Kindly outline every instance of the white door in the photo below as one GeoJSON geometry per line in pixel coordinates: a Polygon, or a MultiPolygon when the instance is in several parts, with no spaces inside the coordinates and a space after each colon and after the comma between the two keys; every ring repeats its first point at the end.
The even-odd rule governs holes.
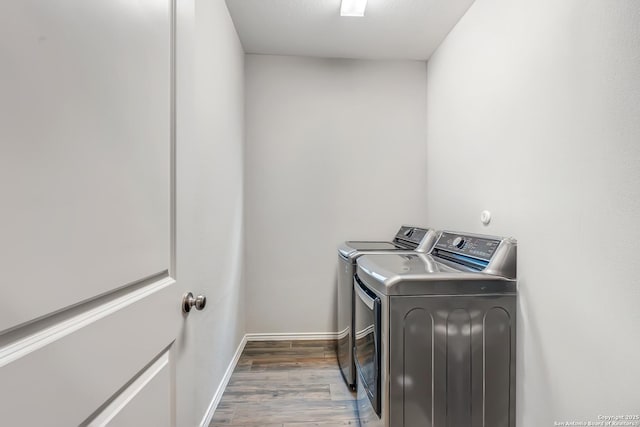
{"type": "Polygon", "coordinates": [[[172,59],[174,4],[169,0],[5,0],[0,5],[0,426],[74,426],[78,425],[159,426],[185,425],[180,416],[189,409],[176,407],[189,396],[178,396],[176,372],[183,346],[179,338],[186,319],[179,304],[185,290],[174,278],[174,217],[172,59]]]}

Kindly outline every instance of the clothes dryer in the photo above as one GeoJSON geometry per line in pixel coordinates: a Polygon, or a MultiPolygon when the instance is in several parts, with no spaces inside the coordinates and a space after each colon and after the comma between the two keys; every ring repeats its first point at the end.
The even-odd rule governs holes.
{"type": "Polygon", "coordinates": [[[499,427],[515,427],[516,384],[515,380],[516,340],[516,241],[512,239],[444,231],[429,254],[365,255],[358,258],[354,286],[356,295],[354,329],[359,425],[376,427],[437,426],[466,427],[476,425],[499,427]]]}
{"type": "Polygon", "coordinates": [[[345,241],[338,249],[338,307],[337,318],[339,335],[336,349],[338,360],[343,377],[350,387],[354,389],[356,380],[353,356],[353,305],[354,297],[353,278],[355,271],[356,259],[365,254],[375,254],[428,252],[436,241],[438,236],[436,231],[424,228],[402,225],[392,241],[345,241]]]}

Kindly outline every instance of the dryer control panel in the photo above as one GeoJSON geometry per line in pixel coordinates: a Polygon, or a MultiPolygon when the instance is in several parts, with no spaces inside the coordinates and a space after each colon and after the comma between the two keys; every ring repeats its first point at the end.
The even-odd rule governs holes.
{"type": "Polygon", "coordinates": [[[416,249],[421,243],[427,234],[429,230],[423,228],[408,226],[401,226],[394,239],[394,243],[397,243],[410,249],[416,249]]]}
{"type": "Polygon", "coordinates": [[[447,232],[443,232],[440,238],[437,242],[434,249],[438,249],[457,254],[475,258],[485,261],[490,261],[501,242],[501,239],[494,239],[451,233],[447,232]]]}

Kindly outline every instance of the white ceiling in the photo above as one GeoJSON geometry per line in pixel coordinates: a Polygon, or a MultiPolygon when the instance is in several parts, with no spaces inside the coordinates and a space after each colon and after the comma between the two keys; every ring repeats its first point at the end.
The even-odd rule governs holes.
{"type": "Polygon", "coordinates": [[[349,58],[386,59],[405,59],[426,60],[465,13],[474,0],[368,0],[365,17],[340,17],[340,0],[226,0],[241,41],[247,53],[349,58]]]}

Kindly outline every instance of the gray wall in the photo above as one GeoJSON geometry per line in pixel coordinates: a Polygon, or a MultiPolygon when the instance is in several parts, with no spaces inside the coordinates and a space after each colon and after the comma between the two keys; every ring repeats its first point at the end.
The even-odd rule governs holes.
{"type": "Polygon", "coordinates": [[[434,226],[502,235],[513,235],[519,240],[518,425],[522,427],[552,426],[554,421],[595,421],[599,415],[639,414],[640,365],[635,361],[640,353],[640,264],[637,258],[640,236],[640,4],[634,0],[591,0],[539,1],[477,0],[428,63],[427,152],[428,218],[434,226]],[[495,221],[488,227],[482,227],[478,216],[484,208],[493,211],[495,221]]]}
{"type": "Polygon", "coordinates": [[[255,333],[335,332],[335,281],[338,243],[347,239],[390,239],[401,223],[424,224],[426,209],[425,199],[426,67],[424,62],[389,62],[319,59],[297,57],[246,55],[246,141],[245,162],[247,331],[255,333]]]}
{"type": "Polygon", "coordinates": [[[183,332],[186,352],[178,380],[189,382],[194,393],[186,398],[194,400],[194,425],[202,419],[245,332],[244,311],[244,290],[242,273],[243,213],[244,54],[224,1],[195,0],[195,10],[192,17],[179,16],[184,28],[178,35],[177,94],[178,98],[177,181],[177,278],[196,294],[205,294],[208,298],[207,308],[201,312],[192,312],[186,320],[187,326],[183,332]]]}

